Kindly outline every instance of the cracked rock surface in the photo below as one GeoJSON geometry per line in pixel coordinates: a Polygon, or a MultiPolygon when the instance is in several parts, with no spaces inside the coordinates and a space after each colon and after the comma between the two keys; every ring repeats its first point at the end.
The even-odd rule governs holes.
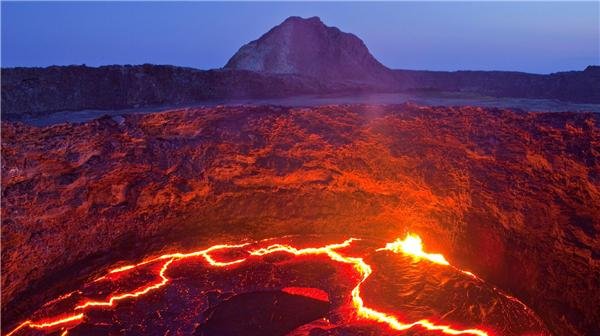
{"type": "Polygon", "coordinates": [[[309,108],[258,107],[225,107],[186,109],[146,115],[128,115],[123,118],[103,118],[82,124],[65,124],[42,128],[2,122],[2,322],[15,323],[53,296],[115,261],[139,257],[149,251],[226,238],[238,240],[313,233],[354,235],[390,241],[410,230],[422,236],[432,251],[440,251],[454,264],[462,266],[522,300],[541,317],[551,331],[560,335],[590,335],[599,333],[600,315],[594,307],[600,306],[600,115],[582,113],[526,113],[508,110],[444,107],[344,105],[309,108]],[[70,283],[60,283],[66,274],[70,283]]]}

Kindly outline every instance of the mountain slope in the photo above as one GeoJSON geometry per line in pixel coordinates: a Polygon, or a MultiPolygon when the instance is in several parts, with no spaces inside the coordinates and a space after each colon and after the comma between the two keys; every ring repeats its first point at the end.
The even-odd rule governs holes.
{"type": "Polygon", "coordinates": [[[290,17],[282,23],[269,31],[258,39],[243,46],[228,62],[224,68],[230,69],[245,70],[276,74],[296,74],[333,80],[372,81],[392,78],[390,70],[377,61],[370,53],[363,41],[353,34],[343,32],[335,27],[328,27],[317,17],[305,19],[298,17],[290,17]]]}

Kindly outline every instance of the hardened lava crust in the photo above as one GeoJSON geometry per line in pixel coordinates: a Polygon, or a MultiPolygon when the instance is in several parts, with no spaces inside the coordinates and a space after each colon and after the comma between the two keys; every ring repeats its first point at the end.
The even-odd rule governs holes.
{"type": "MultiPolygon", "coordinates": [[[[228,242],[244,242],[295,234],[339,235],[391,241],[409,231],[420,234],[430,250],[442,253],[451,263],[476,274],[487,283],[520,300],[536,313],[551,332],[558,335],[591,335],[600,333],[600,255],[600,116],[592,113],[540,113],[469,107],[422,107],[408,104],[391,106],[346,105],[297,108],[250,106],[181,109],[154,114],[107,117],[81,124],[64,124],[41,128],[10,122],[2,122],[2,332],[6,332],[52,299],[83,286],[121,260],[139,261],[147,256],[228,242]]],[[[233,302],[271,301],[307,305],[306,315],[287,322],[292,327],[309,318],[324,316],[324,300],[309,297],[310,302],[298,303],[297,293],[283,291],[281,286],[236,295],[233,302]]],[[[214,320],[193,332],[209,336],[237,305],[214,305],[214,320]]],[[[402,276],[404,268],[399,266],[394,275],[402,276]]],[[[391,292],[369,294],[389,296],[391,292]]]]}

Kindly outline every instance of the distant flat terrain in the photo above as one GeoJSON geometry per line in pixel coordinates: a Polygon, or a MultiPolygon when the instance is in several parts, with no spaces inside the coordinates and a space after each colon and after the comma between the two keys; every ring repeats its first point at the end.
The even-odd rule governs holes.
{"type": "Polygon", "coordinates": [[[105,115],[116,116],[131,114],[144,114],[193,107],[235,106],[246,105],[252,106],[267,105],[274,105],[292,107],[313,107],[327,105],[352,104],[396,104],[411,103],[427,106],[473,106],[491,108],[503,108],[518,109],[535,112],[591,112],[600,113],[600,104],[582,104],[565,102],[551,99],[505,98],[499,98],[452,92],[438,92],[436,93],[392,93],[341,95],[306,95],[282,98],[258,99],[214,100],[199,104],[176,105],[112,110],[94,110],[62,111],[36,117],[24,116],[18,121],[37,126],[46,126],[69,122],[76,123],[89,121],[105,115]]]}

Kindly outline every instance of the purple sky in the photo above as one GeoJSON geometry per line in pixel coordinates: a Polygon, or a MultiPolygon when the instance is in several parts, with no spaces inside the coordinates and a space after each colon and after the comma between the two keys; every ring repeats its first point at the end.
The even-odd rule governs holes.
{"type": "Polygon", "coordinates": [[[581,70],[587,65],[600,63],[600,2],[384,2],[374,3],[338,2],[279,3],[259,2],[204,2],[182,2],[170,3],[148,2],[110,2],[102,3],[62,2],[2,2],[2,53],[2,67],[83,64],[91,65],[152,63],[180,65],[204,69],[222,67],[241,45],[255,39],[289,16],[319,16],[327,24],[355,34],[363,39],[373,54],[384,64],[392,68],[440,70],[511,70],[541,73],[570,70],[581,70]]]}

